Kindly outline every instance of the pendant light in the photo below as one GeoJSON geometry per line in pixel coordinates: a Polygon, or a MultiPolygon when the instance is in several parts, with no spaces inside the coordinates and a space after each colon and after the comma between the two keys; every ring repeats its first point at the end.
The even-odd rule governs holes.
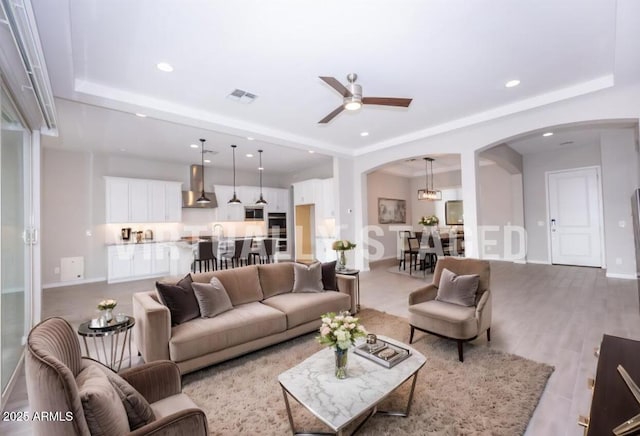
{"type": "Polygon", "coordinates": [[[241,204],[242,202],[237,198],[236,191],[236,181],[235,160],[235,150],[237,146],[235,145],[231,145],[231,146],[233,153],[233,197],[227,202],[230,204],[241,204]]]}
{"type": "Polygon", "coordinates": [[[211,200],[210,199],[206,197],[205,193],[204,162],[204,145],[205,139],[200,139],[201,145],[201,160],[202,182],[202,186],[201,193],[200,197],[196,200],[196,203],[201,204],[207,204],[211,202],[211,200]]]}
{"type": "Polygon", "coordinates": [[[425,168],[426,172],[425,177],[425,189],[418,189],[418,200],[428,200],[433,201],[442,199],[442,195],[441,191],[434,189],[433,184],[433,169],[432,164],[435,159],[427,157],[425,157],[425,168]],[[431,170],[431,183],[429,183],[429,165],[431,170]]]}
{"type": "Polygon", "coordinates": [[[259,169],[260,191],[260,196],[259,200],[256,201],[256,205],[264,205],[268,204],[266,200],[264,200],[262,190],[262,176],[264,168],[263,169],[262,162],[262,156],[263,150],[258,150],[259,154],[259,166],[258,171],[259,169]]]}

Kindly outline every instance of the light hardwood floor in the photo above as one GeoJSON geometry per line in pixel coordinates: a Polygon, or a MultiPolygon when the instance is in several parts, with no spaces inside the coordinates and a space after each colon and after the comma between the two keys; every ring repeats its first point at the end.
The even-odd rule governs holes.
{"type": "MultiPolygon", "coordinates": [[[[592,351],[598,346],[603,333],[640,340],[640,313],[637,284],[632,280],[606,279],[603,269],[492,262],[491,283],[493,302],[492,340],[488,344],[484,335],[472,343],[478,346],[487,346],[551,365],[555,368],[527,430],[526,436],[568,435],[577,436],[583,433],[576,423],[578,414],[588,414],[591,394],[587,386],[587,378],[595,375],[596,361],[592,351]]],[[[103,298],[116,298],[119,302],[116,312],[131,313],[131,293],[152,288],[153,279],[114,285],[103,283],[53,289],[44,292],[44,316],[63,316],[75,326],[94,315],[96,302],[103,298]]],[[[363,307],[369,307],[407,318],[407,297],[410,292],[430,280],[430,276],[423,278],[421,272],[413,277],[396,273],[392,265],[383,263],[361,274],[361,303],[363,307]]],[[[27,407],[25,383],[22,377],[9,401],[7,410],[19,410],[27,407]]],[[[0,434],[31,434],[27,425],[10,425],[0,422],[0,434]]],[[[421,332],[414,340],[421,340],[421,332]]],[[[456,352],[454,343],[451,351],[456,352]]]]}

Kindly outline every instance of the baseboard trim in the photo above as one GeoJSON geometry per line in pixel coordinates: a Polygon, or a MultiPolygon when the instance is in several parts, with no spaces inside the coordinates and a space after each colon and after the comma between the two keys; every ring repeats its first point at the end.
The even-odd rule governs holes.
{"type": "Polygon", "coordinates": [[[527,258],[526,263],[535,264],[539,264],[550,265],[550,262],[548,261],[536,260],[528,259],[527,258]]]}
{"type": "Polygon", "coordinates": [[[607,272],[606,275],[607,278],[628,279],[626,280],[634,280],[638,279],[637,274],[623,274],[611,273],[607,272]]]}
{"type": "Polygon", "coordinates": [[[85,279],[69,281],[65,282],[57,282],[45,284],[42,285],[42,289],[56,288],[60,287],[77,285],[80,284],[86,284],[91,283],[102,282],[106,281],[106,276],[101,278],[85,279]]]}

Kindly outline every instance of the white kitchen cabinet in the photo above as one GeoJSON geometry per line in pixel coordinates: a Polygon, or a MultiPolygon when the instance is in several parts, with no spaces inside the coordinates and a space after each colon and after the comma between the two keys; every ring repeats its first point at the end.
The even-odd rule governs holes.
{"type": "Polygon", "coordinates": [[[131,243],[118,245],[109,246],[107,252],[108,263],[107,280],[109,283],[121,281],[135,280],[150,277],[168,275],[170,271],[170,246],[165,243],[153,243],[135,244],[131,243]]]}
{"type": "Polygon", "coordinates": [[[321,180],[317,179],[311,179],[306,181],[295,183],[293,184],[294,190],[294,205],[312,204],[316,203],[320,200],[318,196],[321,192],[322,187],[321,180]]]}
{"type": "Polygon", "coordinates": [[[155,243],[153,248],[152,259],[151,271],[155,276],[155,274],[162,275],[168,275],[170,272],[171,248],[169,244],[163,243],[155,243]]]}
{"type": "Polygon", "coordinates": [[[275,213],[273,212],[285,213],[289,211],[289,189],[273,188],[263,188],[263,193],[264,199],[269,203],[265,206],[267,213],[275,213]]]}
{"type": "Polygon", "coordinates": [[[260,188],[252,186],[239,186],[237,190],[237,194],[240,199],[243,203],[243,205],[251,206],[256,204],[260,197],[260,188]]]}
{"type": "Polygon", "coordinates": [[[335,218],[335,204],[334,181],[335,180],[332,178],[322,180],[322,210],[324,218],[335,218]]]}
{"type": "Polygon", "coordinates": [[[124,178],[106,177],[106,223],[134,223],[157,222],[177,222],[181,221],[182,212],[181,183],[168,181],[124,178]]]}
{"type": "Polygon", "coordinates": [[[134,246],[134,251],[132,261],[132,275],[136,277],[142,277],[146,276],[151,275],[152,271],[152,249],[154,244],[143,244],[134,246]]]}
{"type": "Polygon", "coordinates": [[[129,179],[106,178],[106,223],[124,223],[129,222],[130,217],[129,204],[129,179]]]}

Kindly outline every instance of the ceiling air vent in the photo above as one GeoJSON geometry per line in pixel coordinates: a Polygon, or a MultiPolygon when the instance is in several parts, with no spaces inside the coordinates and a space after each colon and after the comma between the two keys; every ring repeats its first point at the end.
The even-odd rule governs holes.
{"type": "Polygon", "coordinates": [[[257,95],[238,89],[233,90],[227,97],[227,98],[240,103],[244,104],[248,104],[254,101],[257,97],[257,95]]]}
{"type": "Polygon", "coordinates": [[[563,146],[570,145],[574,143],[574,141],[565,141],[563,142],[562,142],[558,145],[563,146]]]}

